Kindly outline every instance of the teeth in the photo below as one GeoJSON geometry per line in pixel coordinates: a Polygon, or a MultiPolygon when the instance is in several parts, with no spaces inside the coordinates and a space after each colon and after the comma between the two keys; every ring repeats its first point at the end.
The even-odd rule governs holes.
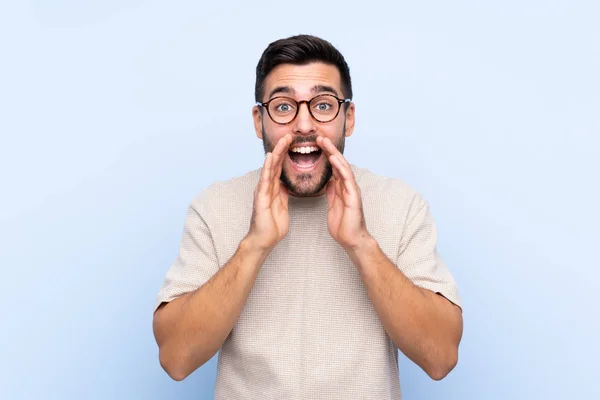
{"type": "Polygon", "coordinates": [[[306,154],[320,150],[319,149],[319,148],[315,146],[311,146],[307,147],[297,147],[291,150],[293,152],[301,153],[306,154]]]}

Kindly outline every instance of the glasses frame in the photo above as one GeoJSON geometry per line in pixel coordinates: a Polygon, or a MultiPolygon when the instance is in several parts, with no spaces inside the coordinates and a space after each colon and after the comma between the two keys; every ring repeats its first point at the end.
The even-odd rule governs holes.
{"type": "Polygon", "coordinates": [[[342,107],[342,104],[349,103],[353,100],[349,99],[341,99],[336,96],[332,94],[320,94],[308,100],[298,101],[290,97],[286,96],[277,96],[271,99],[266,102],[256,102],[256,106],[264,107],[267,111],[267,113],[272,121],[279,125],[288,125],[294,121],[298,115],[301,105],[305,103],[309,112],[309,113],[314,120],[320,123],[327,123],[332,121],[336,119],[342,107]],[[332,97],[336,99],[338,103],[338,108],[336,113],[334,117],[327,121],[321,121],[314,116],[311,110],[310,105],[311,102],[316,99],[323,96],[327,96],[332,97]],[[283,123],[275,121],[275,120],[270,113],[269,104],[274,101],[282,98],[288,99],[296,103],[296,112],[292,119],[288,122],[283,123]]]}

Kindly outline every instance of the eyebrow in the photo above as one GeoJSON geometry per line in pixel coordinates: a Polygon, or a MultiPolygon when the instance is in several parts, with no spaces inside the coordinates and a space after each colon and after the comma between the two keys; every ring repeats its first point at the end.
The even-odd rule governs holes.
{"type": "Polygon", "coordinates": [[[339,97],[338,93],[333,87],[325,85],[315,85],[311,90],[313,93],[330,92],[334,94],[339,97]]]}
{"type": "MultiPolygon", "coordinates": [[[[268,98],[272,98],[276,94],[294,94],[295,90],[288,86],[280,86],[273,89],[269,94],[268,98]]],[[[314,85],[310,92],[316,93],[329,92],[339,96],[337,91],[333,87],[325,85],[314,85]]]]}
{"type": "Polygon", "coordinates": [[[285,94],[292,94],[295,92],[294,91],[291,87],[287,86],[281,86],[274,88],[269,94],[268,98],[270,99],[271,98],[276,94],[284,93],[285,94]]]}

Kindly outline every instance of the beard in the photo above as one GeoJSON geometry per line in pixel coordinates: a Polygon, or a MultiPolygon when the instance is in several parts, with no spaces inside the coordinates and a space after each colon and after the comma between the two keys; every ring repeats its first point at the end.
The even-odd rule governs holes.
{"type": "MultiPolygon", "coordinates": [[[[329,160],[325,156],[325,165],[320,176],[316,176],[315,172],[302,173],[298,173],[296,181],[292,180],[289,172],[284,163],[280,178],[281,182],[288,190],[290,194],[299,197],[304,197],[315,196],[325,188],[332,176],[332,166],[329,160]]],[[[317,135],[310,135],[308,136],[294,136],[290,147],[296,145],[304,143],[316,143],[317,135]]],[[[343,154],[345,145],[345,135],[344,135],[346,124],[344,120],[344,126],[339,136],[333,143],[340,153],[343,154]]],[[[263,124],[262,128],[263,146],[265,154],[273,151],[275,144],[270,141],[267,136],[263,124]]]]}

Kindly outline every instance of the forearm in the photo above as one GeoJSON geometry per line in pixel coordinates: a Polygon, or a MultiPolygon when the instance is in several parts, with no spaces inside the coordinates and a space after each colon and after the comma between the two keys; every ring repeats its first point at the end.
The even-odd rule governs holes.
{"type": "Polygon", "coordinates": [[[220,348],[238,319],[255,281],[258,273],[268,253],[258,249],[246,238],[240,244],[235,254],[213,277],[197,290],[175,299],[156,312],[154,323],[155,335],[159,348],[161,365],[173,379],[179,380],[183,379],[209,360],[220,348]]]}
{"type": "Polygon", "coordinates": [[[409,358],[418,365],[432,378],[437,380],[441,379],[451,371],[457,362],[459,344],[462,334],[462,317],[460,309],[441,296],[415,285],[387,258],[374,239],[370,238],[362,247],[349,251],[348,253],[359,271],[370,299],[387,333],[400,350],[409,358]]]}

